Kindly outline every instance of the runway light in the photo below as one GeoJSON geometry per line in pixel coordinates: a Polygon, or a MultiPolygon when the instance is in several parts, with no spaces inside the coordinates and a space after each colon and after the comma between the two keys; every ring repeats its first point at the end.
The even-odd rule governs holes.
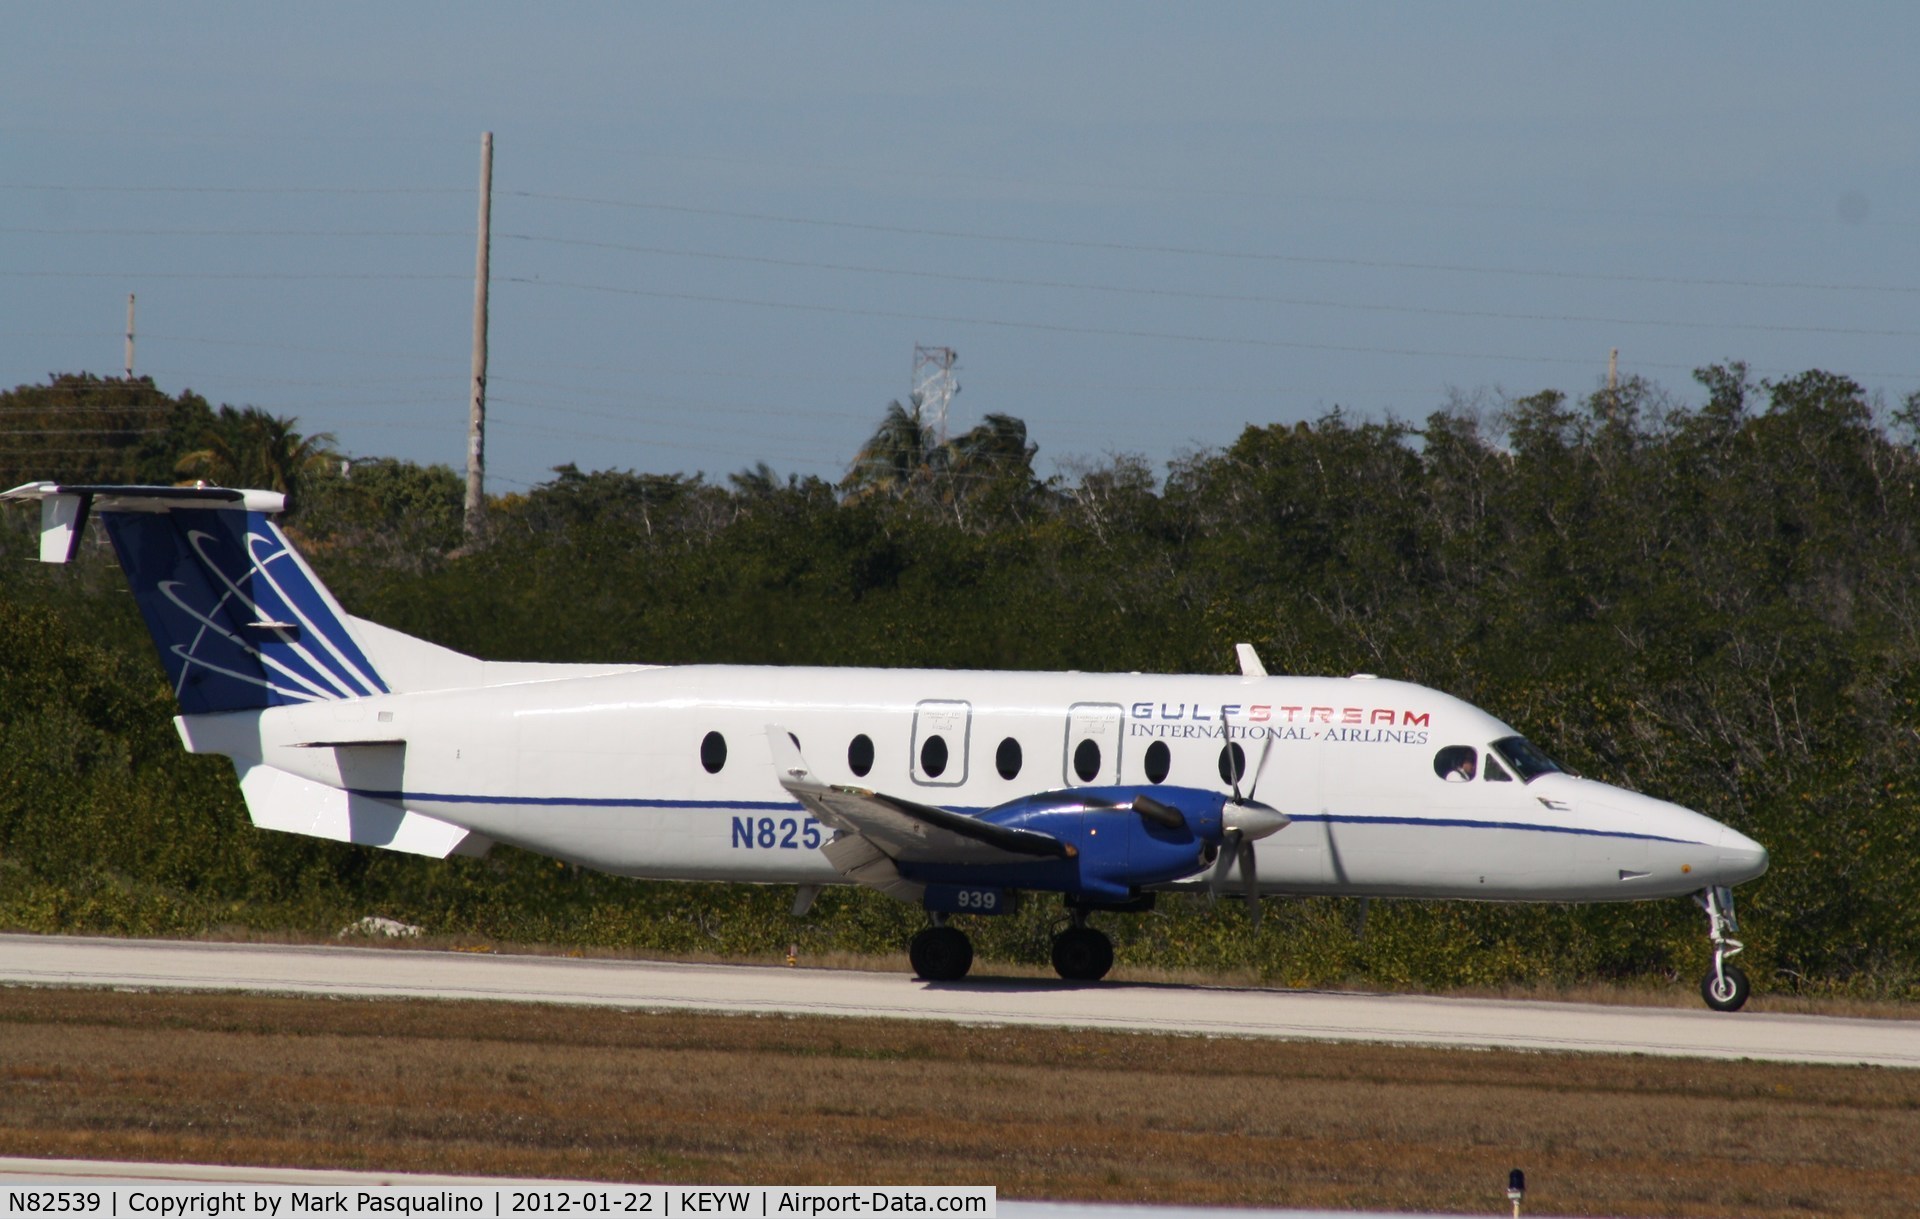
{"type": "Polygon", "coordinates": [[[1520,1168],[1514,1168],[1509,1173],[1507,1189],[1507,1196],[1513,1206],[1513,1215],[1517,1218],[1521,1212],[1521,1204],[1525,1191],[1525,1174],[1520,1168]]]}
{"type": "Polygon", "coordinates": [[[797,943],[790,943],[787,951],[786,960],[787,966],[792,967],[797,964],[798,947],[797,943]]]}

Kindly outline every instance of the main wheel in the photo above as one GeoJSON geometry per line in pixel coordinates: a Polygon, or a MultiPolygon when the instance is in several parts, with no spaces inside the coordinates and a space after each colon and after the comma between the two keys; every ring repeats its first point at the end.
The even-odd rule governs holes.
{"type": "Polygon", "coordinates": [[[924,929],[913,937],[909,946],[910,961],[918,977],[928,981],[954,981],[962,978],[969,972],[973,959],[973,949],[969,937],[954,927],[942,926],[924,929]]]}
{"type": "Polygon", "coordinates": [[[1714,1010],[1729,1012],[1740,1010],[1750,996],[1751,988],[1749,979],[1739,967],[1729,963],[1723,963],[1718,974],[1711,970],[1704,977],[1701,986],[1701,993],[1707,1005],[1714,1010]]]}
{"type": "Polygon", "coordinates": [[[1102,932],[1088,927],[1068,928],[1052,940],[1051,956],[1056,972],[1064,979],[1072,981],[1097,981],[1109,972],[1114,961],[1111,941],[1102,932]]]}

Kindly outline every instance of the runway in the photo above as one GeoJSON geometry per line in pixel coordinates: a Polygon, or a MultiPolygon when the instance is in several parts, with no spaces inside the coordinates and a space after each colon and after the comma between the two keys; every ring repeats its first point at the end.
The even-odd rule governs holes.
{"type": "Polygon", "coordinates": [[[286,946],[0,935],[0,983],[556,1003],[645,1009],[882,1018],[998,1025],[1037,1025],[1212,1036],[1274,1038],[1920,1068],[1920,1022],[1698,1010],[1128,983],[1075,984],[1045,979],[982,978],[937,985],[896,973],[494,955],[403,949],[286,946]]]}

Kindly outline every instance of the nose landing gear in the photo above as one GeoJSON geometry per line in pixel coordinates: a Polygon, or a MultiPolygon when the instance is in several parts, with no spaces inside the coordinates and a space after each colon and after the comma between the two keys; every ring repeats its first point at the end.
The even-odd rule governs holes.
{"type": "Polygon", "coordinates": [[[1702,980],[1701,993],[1707,1005],[1714,1010],[1729,1012],[1740,1010],[1750,996],[1751,984],[1745,973],[1728,959],[1744,950],[1744,944],[1730,936],[1739,933],[1731,891],[1725,886],[1713,886],[1694,895],[1695,902],[1706,912],[1709,923],[1709,936],[1714,948],[1713,965],[1702,980]]]}

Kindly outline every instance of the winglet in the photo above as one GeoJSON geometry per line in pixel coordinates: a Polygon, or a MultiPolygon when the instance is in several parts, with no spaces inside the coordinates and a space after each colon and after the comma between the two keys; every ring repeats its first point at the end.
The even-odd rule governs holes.
{"type": "Polygon", "coordinates": [[[1249,677],[1265,677],[1270,676],[1253,646],[1249,643],[1241,642],[1235,645],[1242,675],[1249,677]]]}

